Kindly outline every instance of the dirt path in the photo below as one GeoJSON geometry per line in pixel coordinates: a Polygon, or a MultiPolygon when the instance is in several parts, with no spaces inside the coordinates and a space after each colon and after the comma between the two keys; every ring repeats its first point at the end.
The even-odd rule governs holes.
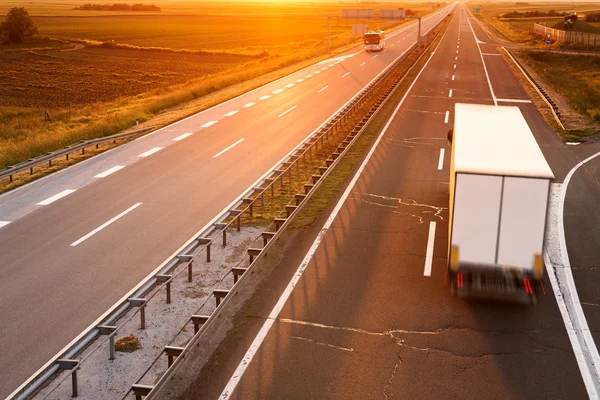
{"type": "Polygon", "coordinates": [[[77,43],[73,43],[74,47],[73,48],[63,49],[60,50],[61,52],[74,51],[80,50],[84,48],[86,46],[83,44],[77,43]]]}

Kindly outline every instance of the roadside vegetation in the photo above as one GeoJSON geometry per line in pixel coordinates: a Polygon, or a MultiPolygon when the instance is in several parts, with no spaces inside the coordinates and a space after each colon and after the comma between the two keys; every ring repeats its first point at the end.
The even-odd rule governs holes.
{"type": "MultiPolygon", "coordinates": [[[[326,57],[327,14],[341,15],[342,4],[323,5],[307,4],[278,5],[267,4],[244,7],[250,11],[241,15],[232,3],[203,3],[179,5],[160,4],[161,15],[150,13],[105,16],[105,12],[73,10],[76,3],[61,4],[42,2],[34,6],[43,14],[50,15],[54,4],[54,17],[32,16],[40,34],[17,45],[0,46],[0,81],[4,82],[0,87],[0,168],[20,162],[81,140],[113,134],[134,126],[136,121],[153,121],[152,125],[164,125],[228,99],[326,57]],[[221,93],[204,102],[197,101],[212,93],[221,93]],[[173,14],[174,10],[187,10],[186,14],[173,14]],[[165,112],[176,105],[178,113],[165,112]],[[74,17],[82,14],[93,17],[74,17]],[[64,13],[70,17],[55,16],[64,13]]],[[[331,28],[333,54],[360,42],[360,37],[351,35],[351,21],[332,19],[331,28]]],[[[397,26],[398,22],[365,21],[370,29],[388,29],[397,26]]],[[[432,11],[428,5],[411,4],[406,6],[419,15],[432,11]]],[[[363,8],[398,8],[401,4],[359,5],[363,8]]]]}
{"type": "Polygon", "coordinates": [[[533,51],[523,51],[521,54],[525,61],[530,65],[561,94],[568,98],[570,102],[577,111],[590,117],[596,122],[600,122],[600,56],[589,56],[533,51]]]}

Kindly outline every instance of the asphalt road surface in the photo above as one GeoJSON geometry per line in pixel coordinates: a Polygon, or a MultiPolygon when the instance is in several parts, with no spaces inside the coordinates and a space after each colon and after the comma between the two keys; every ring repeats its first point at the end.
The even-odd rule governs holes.
{"type": "MultiPolygon", "coordinates": [[[[404,101],[355,184],[350,183],[348,195],[339,202],[339,211],[306,264],[302,275],[298,274],[307,246],[282,263],[238,316],[236,326],[181,399],[426,399],[583,399],[588,397],[557,303],[548,282],[545,289],[549,292],[535,307],[453,298],[443,281],[446,268],[449,164],[446,132],[452,125],[452,112],[455,102],[520,106],[559,183],[582,156],[561,143],[530,102],[494,44],[485,44],[486,36],[460,5],[443,40],[404,101]],[[253,355],[251,362],[240,362],[249,354],[253,355]]],[[[594,162],[577,186],[583,186],[597,198],[600,192],[590,179],[600,176],[600,161],[594,162]]],[[[590,220],[587,233],[595,232],[590,220]]],[[[597,291],[585,296],[597,297],[597,291]]]]}
{"type": "MultiPolygon", "coordinates": [[[[378,54],[364,53],[361,45],[333,59],[305,69],[123,146],[0,197],[0,319],[2,323],[0,369],[0,398],[9,394],[191,237],[283,158],[391,63],[402,55],[416,41],[416,23],[388,34],[387,51],[378,54]]],[[[425,32],[444,16],[436,13],[422,21],[425,32]]]]}

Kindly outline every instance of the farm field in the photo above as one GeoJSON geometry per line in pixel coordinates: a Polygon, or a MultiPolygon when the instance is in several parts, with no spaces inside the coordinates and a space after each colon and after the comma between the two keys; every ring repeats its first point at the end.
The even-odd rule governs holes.
{"type": "Polygon", "coordinates": [[[551,10],[559,12],[569,12],[576,11],[581,18],[588,12],[597,12],[600,8],[600,3],[554,2],[516,4],[518,2],[509,2],[487,3],[471,2],[468,7],[472,10],[479,7],[481,12],[473,14],[479,19],[486,24],[495,35],[504,40],[519,44],[528,45],[541,45],[542,41],[541,38],[534,36],[531,31],[533,24],[537,22],[551,27],[563,21],[563,17],[544,17],[522,18],[503,18],[502,15],[514,11],[522,12],[531,11],[536,11],[547,12],[551,10]]]}
{"type": "MultiPolygon", "coordinates": [[[[136,120],[147,121],[177,105],[179,119],[215,104],[213,99],[202,104],[201,98],[213,93],[223,93],[218,96],[220,102],[241,93],[241,82],[247,90],[267,82],[263,76],[275,79],[283,74],[282,68],[288,68],[286,73],[326,57],[327,33],[327,15],[340,16],[343,8],[373,8],[377,10],[404,7],[422,15],[432,11],[430,5],[415,3],[364,4],[344,3],[315,4],[311,3],[147,3],[161,7],[162,12],[106,12],[74,10],[82,2],[69,0],[63,2],[41,1],[25,5],[39,29],[39,35],[19,45],[0,45],[0,168],[34,157],[80,140],[117,133],[132,126],[136,120]],[[51,121],[42,121],[41,116],[44,109],[51,115],[51,121]],[[188,102],[194,102],[193,108],[184,108],[188,102]]],[[[361,41],[360,37],[351,35],[351,21],[331,18],[331,43],[333,54],[361,41]]],[[[390,29],[402,22],[366,21],[369,29],[390,29]]],[[[23,3],[0,2],[0,15],[23,3]]],[[[161,116],[161,124],[173,122],[161,116]]]]}

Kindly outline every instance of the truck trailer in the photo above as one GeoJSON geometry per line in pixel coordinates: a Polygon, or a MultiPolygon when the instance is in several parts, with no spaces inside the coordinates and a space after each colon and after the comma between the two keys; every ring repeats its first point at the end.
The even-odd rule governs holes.
{"type": "Polygon", "coordinates": [[[456,104],[454,127],[451,137],[452,145],[449,190],[449,221],[448,276],[452,294],[461,296],[509,299],[535,303],[537,294],[544,291],[543,280],[544,265],[542,257],[550,187],[554,176],[527,123],[518,107],[465,104],[456,104]]]}

